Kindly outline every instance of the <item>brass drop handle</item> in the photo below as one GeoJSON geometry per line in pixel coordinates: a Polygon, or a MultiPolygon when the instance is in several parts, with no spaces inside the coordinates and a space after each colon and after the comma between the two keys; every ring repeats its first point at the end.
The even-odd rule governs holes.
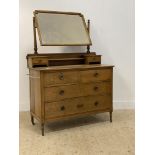
{"type": "Polygon", "coordinates": [[[64,77],[63,73],[60,73],[59,75],[59,79],[62,80],[64,79],[64,77]]]}
{"type": "Polygon", "coordinates": [[[95,85],[94,90],[97,91],[98,89],[97,85],[96,87],[95,85]]]}
{"type": "Polygon", "coordinates": [[[100,103],[97,101],[93,104],[96,106],[100,103]]]}
{"type": "Polygon", "coordinates": [[[61,90],[59,93],[59,95],[64,95],[64,90],[61,90]]]}
{"type": "Polygon", "coordinates": [[[61,111],[64,111],[65,110],[65,106],[61,106],[61,111]]]}
{"type": "Polygon", "coordinates": [[[78,103],[77,108],[80,108],[84,106],[83,104],[79,104],[78,103]]]}
{"type": "Polygon", "coordinates": [[[94,73],[94,77],[98,77],[99,73],[95,72],[97,73],[94,73]]]}

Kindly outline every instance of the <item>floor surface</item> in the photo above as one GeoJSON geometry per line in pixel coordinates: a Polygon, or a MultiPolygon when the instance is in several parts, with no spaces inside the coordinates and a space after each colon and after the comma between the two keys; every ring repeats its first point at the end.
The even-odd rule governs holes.
{"type": "Polygon", "coordinates": [[[73,118],[69,120],[53,122],[45,126],[45,136],[41,136],[40,124],[35,120],[35,126],[32,125],[30,119],[30,112],[20,112],[20,151],[20,155],[134,155],[135,140],[134,125],[134,110],[115,110],[113,113],[113,121],[111,124],[109,121],[109,113],[105,113],[79,118],[73,118]]]}

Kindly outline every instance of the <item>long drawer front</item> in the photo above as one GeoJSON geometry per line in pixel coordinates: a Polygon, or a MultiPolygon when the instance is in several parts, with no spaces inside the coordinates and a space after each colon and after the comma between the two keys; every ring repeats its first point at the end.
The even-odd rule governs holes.
{"type": "Polygon", "coordinates": [[[61,117],[66,115],[70,115],[83,113],[91,111],[103,110],[111,108],[112,104],[112,101],[111,94],[107,95],[103,95],[89,96],[76,98],[70,99],[60,100],[62,101],[51,102],[45,103],[45,118],[48,119],[52,118],[61,117]]]}
{"type": "Polygon", "coordinates": [[[43,88],[45,89],[45,102],[57,101],[71,98],[83,96],[95,95],[99,95],[110,94],[112,93],[112,83],[110,82],[96,82],[98,83],[94,83],[78,84],[74,84],[70,85],[56,86],[43,88]]]}
{"type": "Polygon", "coordinates": [[[105,81],[112,80],[112,70],[108,68],[106,69],[96,69],[80,71],[61,71],[45,73],[44,76],[44,86],[54,85],[61,84],[65,84],[81,82],[84,83],[94,82],[105,81]]]}

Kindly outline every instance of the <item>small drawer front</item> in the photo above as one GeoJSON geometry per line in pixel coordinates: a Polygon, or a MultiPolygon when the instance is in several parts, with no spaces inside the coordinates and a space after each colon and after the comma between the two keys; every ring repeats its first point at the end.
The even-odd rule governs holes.
{"type": "Polygon", "coordinates": [[[110,82],[99,82],[95,83],[91,83],[85,84],[81,84],[81,89],[80,87],[82,95],[83,96],[93,95],[104,94],[111,94],[112,92],[112,83],[110,82]]]}
{"type": "Polygon", "coordinates": [[[72,83],[76,83],[78,80],[78,76],[79,74],[75,71],[71,72],[69,71],[67,72],[59,72],[49,73],[45,73],[44,80],[45,86],[50,85],[59,84],[72,83]]]}
{"type": "Polygon", "coordinates": [[[79,85],[73,84],[74,85],[59,86],[43,88],[45,89],[45,102],[54,101],[61,100],[63,99],[76,97],[80,96],[80,92],[79,85]]]}
{"type": "Polygon", "coordinates": [[[93,62],[101,62],[101,56],[88,56],[90,57],[86,57],[86,62],[90,63],[93,62]]]}
{"type": "Polygon", "coordinates": [[[71,99],[67,99],[62,101],[47,103],[45,103],[45,117],[46,119],[54,117],[59,117],[67,115],[74,114],[86,113],[90,111],[102,110],[109,109],[111,108],[112,104],[112,100],[111,95],[106,95],[99,96],[100,95],[96,96],[91,96],[75,98],[71,99]]]}
{"type": "Polygon", "coordinates": [[[33,64],[47,64],[48,63],[47,59],[33,59],[33,64]]]}
{"type": "Polygon", "coordinates": [[[110,69],[101,69],[99,70],[92,70],[82,71],[80,72],[80,76],[81,82],[85,83],[89,82],[102,81],[111,80],[112,78],[112,70],[110,69]]]}

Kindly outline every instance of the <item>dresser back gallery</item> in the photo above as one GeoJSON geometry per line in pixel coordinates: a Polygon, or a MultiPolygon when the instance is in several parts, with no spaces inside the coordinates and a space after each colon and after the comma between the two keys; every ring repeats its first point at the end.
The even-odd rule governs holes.
{"type": "Polygon", "coordinates": [[[101,55],[98,55],[94,52],[90,52],[90,47],[92,44],[89,33],[90,29],[90,23],[89,19],[86,25],[84,17],[81,13],[69,12],[51,11],[39,10],[35,10],[33,20],[34,44],[34,54],[27,54],[27,64],[29,71],[30,93],[30,107],[31,121],[34,126],[34,118],[40,122],[41,126],[42,135],[44,135],[44,127],[45,123],[56,120],[78,116],[82,116],[95,114],[105,112],[109,112],[110,116],[110,122],[112,122],[113,100],[113,65],[105,65],[101,64],[101,55]],[[86,46],[86,51],[80,53],[79,51],[70,53],[54,53],[54,51],[47,53],[38,53],[37,40],[36,36],[37,31],[41,47],[42,46],[86,46]]]}

